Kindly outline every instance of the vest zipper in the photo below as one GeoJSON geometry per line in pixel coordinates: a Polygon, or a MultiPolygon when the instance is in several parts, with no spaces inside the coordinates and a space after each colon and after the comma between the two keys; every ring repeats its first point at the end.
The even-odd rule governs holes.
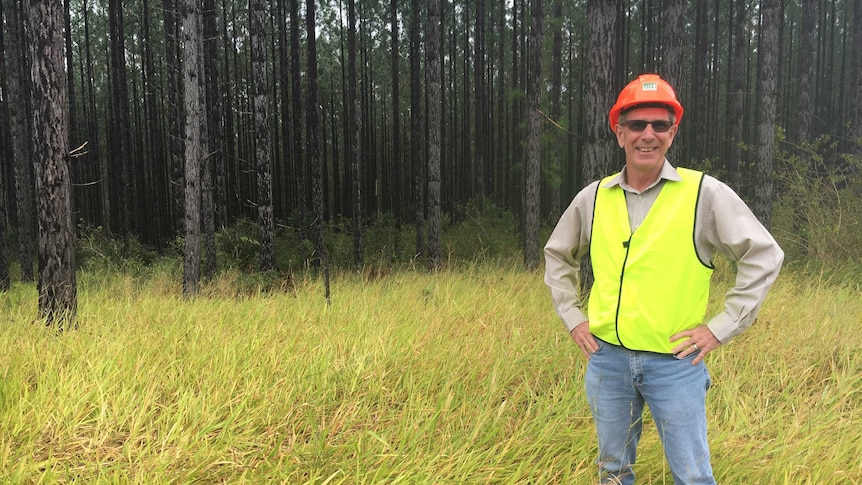
{"type": "Polygon", "coordinates": [[[615,330],[618,341],[622,347],[628,349],[622,341],[619,330],[619,316],[620,312],[623,287],[623,281],[625,273],[626,265],[629,254],[631,243],[634,233],[631,233],[627,241],[622,242],[625,249],[625,255],[620,272],[620,280],[617,304],[615,315],[615,330]]]}

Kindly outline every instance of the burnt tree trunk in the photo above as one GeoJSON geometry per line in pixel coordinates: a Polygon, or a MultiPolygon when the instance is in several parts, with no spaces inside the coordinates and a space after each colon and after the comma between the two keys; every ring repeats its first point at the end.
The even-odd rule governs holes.
{"type": "Polygon", "coordinates": [[[32,61],[31,75],[33,92],[34,146],[37,202],[39,278],[37,283],[39,316],[48,324],[63,327],[74,324],[77,307],[74,237],[71,209],[71,184],[69,170],[68,126],[67,115],[68,104],[63,49],[63,4],[52,0],[39,0],[30,2],[29,23],[32,34],[32,61]]]}
{"type": "Polygon", "coordinates": [[[441,108],[440,53],[441,45],[440,4],[439,0],[428,0],[428,25],[426,41],[427,51],[428,103],[428,208],[428,248],[429,266],[432,271],[440,268],[442,264],[440,245],[441,218],[440,195],[441,179],[441,108]]]}
{"type": "Polygon", "coordinates": [[[184,194],[185,210],[184,224],[185,228],[183,295],[188,298],[198,295],[201,270],[201,158],[201,125],[199,120],[203,115],[200,99],[200,14],[201,10],[199,0],[185,0],[185,10],[183,20],[183,78],[185,109],[185,170],[184,174],[185,184],[184,194]]]}
{"type": "Polygon", "coordinates": [[[307,91],[308,95],[306,112],[308,136],[308,151],[312,172],[312,190],[316,255],[315,264],[322,272],[324,283],[324,294],[326,301],[330,303],[329,260],[324,239],[324,210],[323,171],[324,161],[320,155],[320,147],[318,95],[318,69],[316,40],[315,1],[307,2],[306,13],[308,83],[307,91]]]}
{"type": "Polygon", "coordinates": [[[260,236],[260,271],[267,271],[275,268],[273,239],[272,168],[268,123],[267,86],[265,12],[263,0],[249,0],[253,88],[252,89],[253,110],[255,122],[255,168],[257,175],[258,197],[257,205],[260,236]]]}
{"type": "Polygon", "coordinates": [[[531,25],[529,43],[529,61],[527,83],[527,104],[526,119],[527,125],[526,144],[527,148],[525,164],[526,170],[525,179],[524,206],[525,210],[524,255],[525,268],[530,271],[537,270],[539,263],[539,232],[541,153],[542,120],[540,111],[541,105],[543,25],[543,0],[531,0],[531,25]]]}
{"type": "Polygon", "coordinates": [[[18,247],[18,258],[21,269],[21,279],[28,282],[34,280],[33,263],[34,218],[33,183],[32,171],[33,157],[31,142],[32,136],[30,100],[30,62],[27,52],[26,31],[24,23],[27,14],[22,12],[19,2],[15,0],[3,0],[6,25],[7,82],[10,132],[12,155],[14,159],[15,189],[17,209],[18,247]]]}

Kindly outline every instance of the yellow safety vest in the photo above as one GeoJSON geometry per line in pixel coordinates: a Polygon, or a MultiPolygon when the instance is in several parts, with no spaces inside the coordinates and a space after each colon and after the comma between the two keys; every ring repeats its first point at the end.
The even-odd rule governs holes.
{"type": "Polygon", "coordinates": [[[588,313],[591,333],[604,341],[633,350],[669,353],[676,344],[669,341],[670,335],[702,324],[707,306],[712,265],[701,261],[696,252],[694,241],[695,215],[703,173],[678,167],[682,181],[666,181],[654,204],[634,234],[630,228],[624,190],[618,185],[604,187],[612,177],[605,178],[598,186],[594,210],[590,252],[595,280],[589,299],[588,313]]]}

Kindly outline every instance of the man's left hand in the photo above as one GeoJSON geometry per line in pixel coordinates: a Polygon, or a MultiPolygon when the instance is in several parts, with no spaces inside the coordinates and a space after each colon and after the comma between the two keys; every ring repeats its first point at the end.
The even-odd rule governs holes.
{"type": "Polygon", "coordinates": [[[670,337],[671,342],[682,340],[671,352],[681,359],[686,357],[694,353],[699,353],[692,362],[693,366],[702,361],[707,354],[721,345],[721,343],[706,325],[702,325],[693,329],[680,332],[670,337]]]}

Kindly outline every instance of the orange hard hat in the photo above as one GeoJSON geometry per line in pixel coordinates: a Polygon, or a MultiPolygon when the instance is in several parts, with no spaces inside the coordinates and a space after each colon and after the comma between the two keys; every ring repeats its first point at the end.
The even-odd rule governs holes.
{"type": "Polygon", "coordinates": [[[609,120],[611,131],[615,130],[622,112],[640,105],[662,105],[673,109],[675,116],[675,125],[679,124],[684,112],[682,105],[678,101],[674,90],[672,86],[656,74],[642,74],[623,88],[616,102],[609,112],[609,120]]]}

